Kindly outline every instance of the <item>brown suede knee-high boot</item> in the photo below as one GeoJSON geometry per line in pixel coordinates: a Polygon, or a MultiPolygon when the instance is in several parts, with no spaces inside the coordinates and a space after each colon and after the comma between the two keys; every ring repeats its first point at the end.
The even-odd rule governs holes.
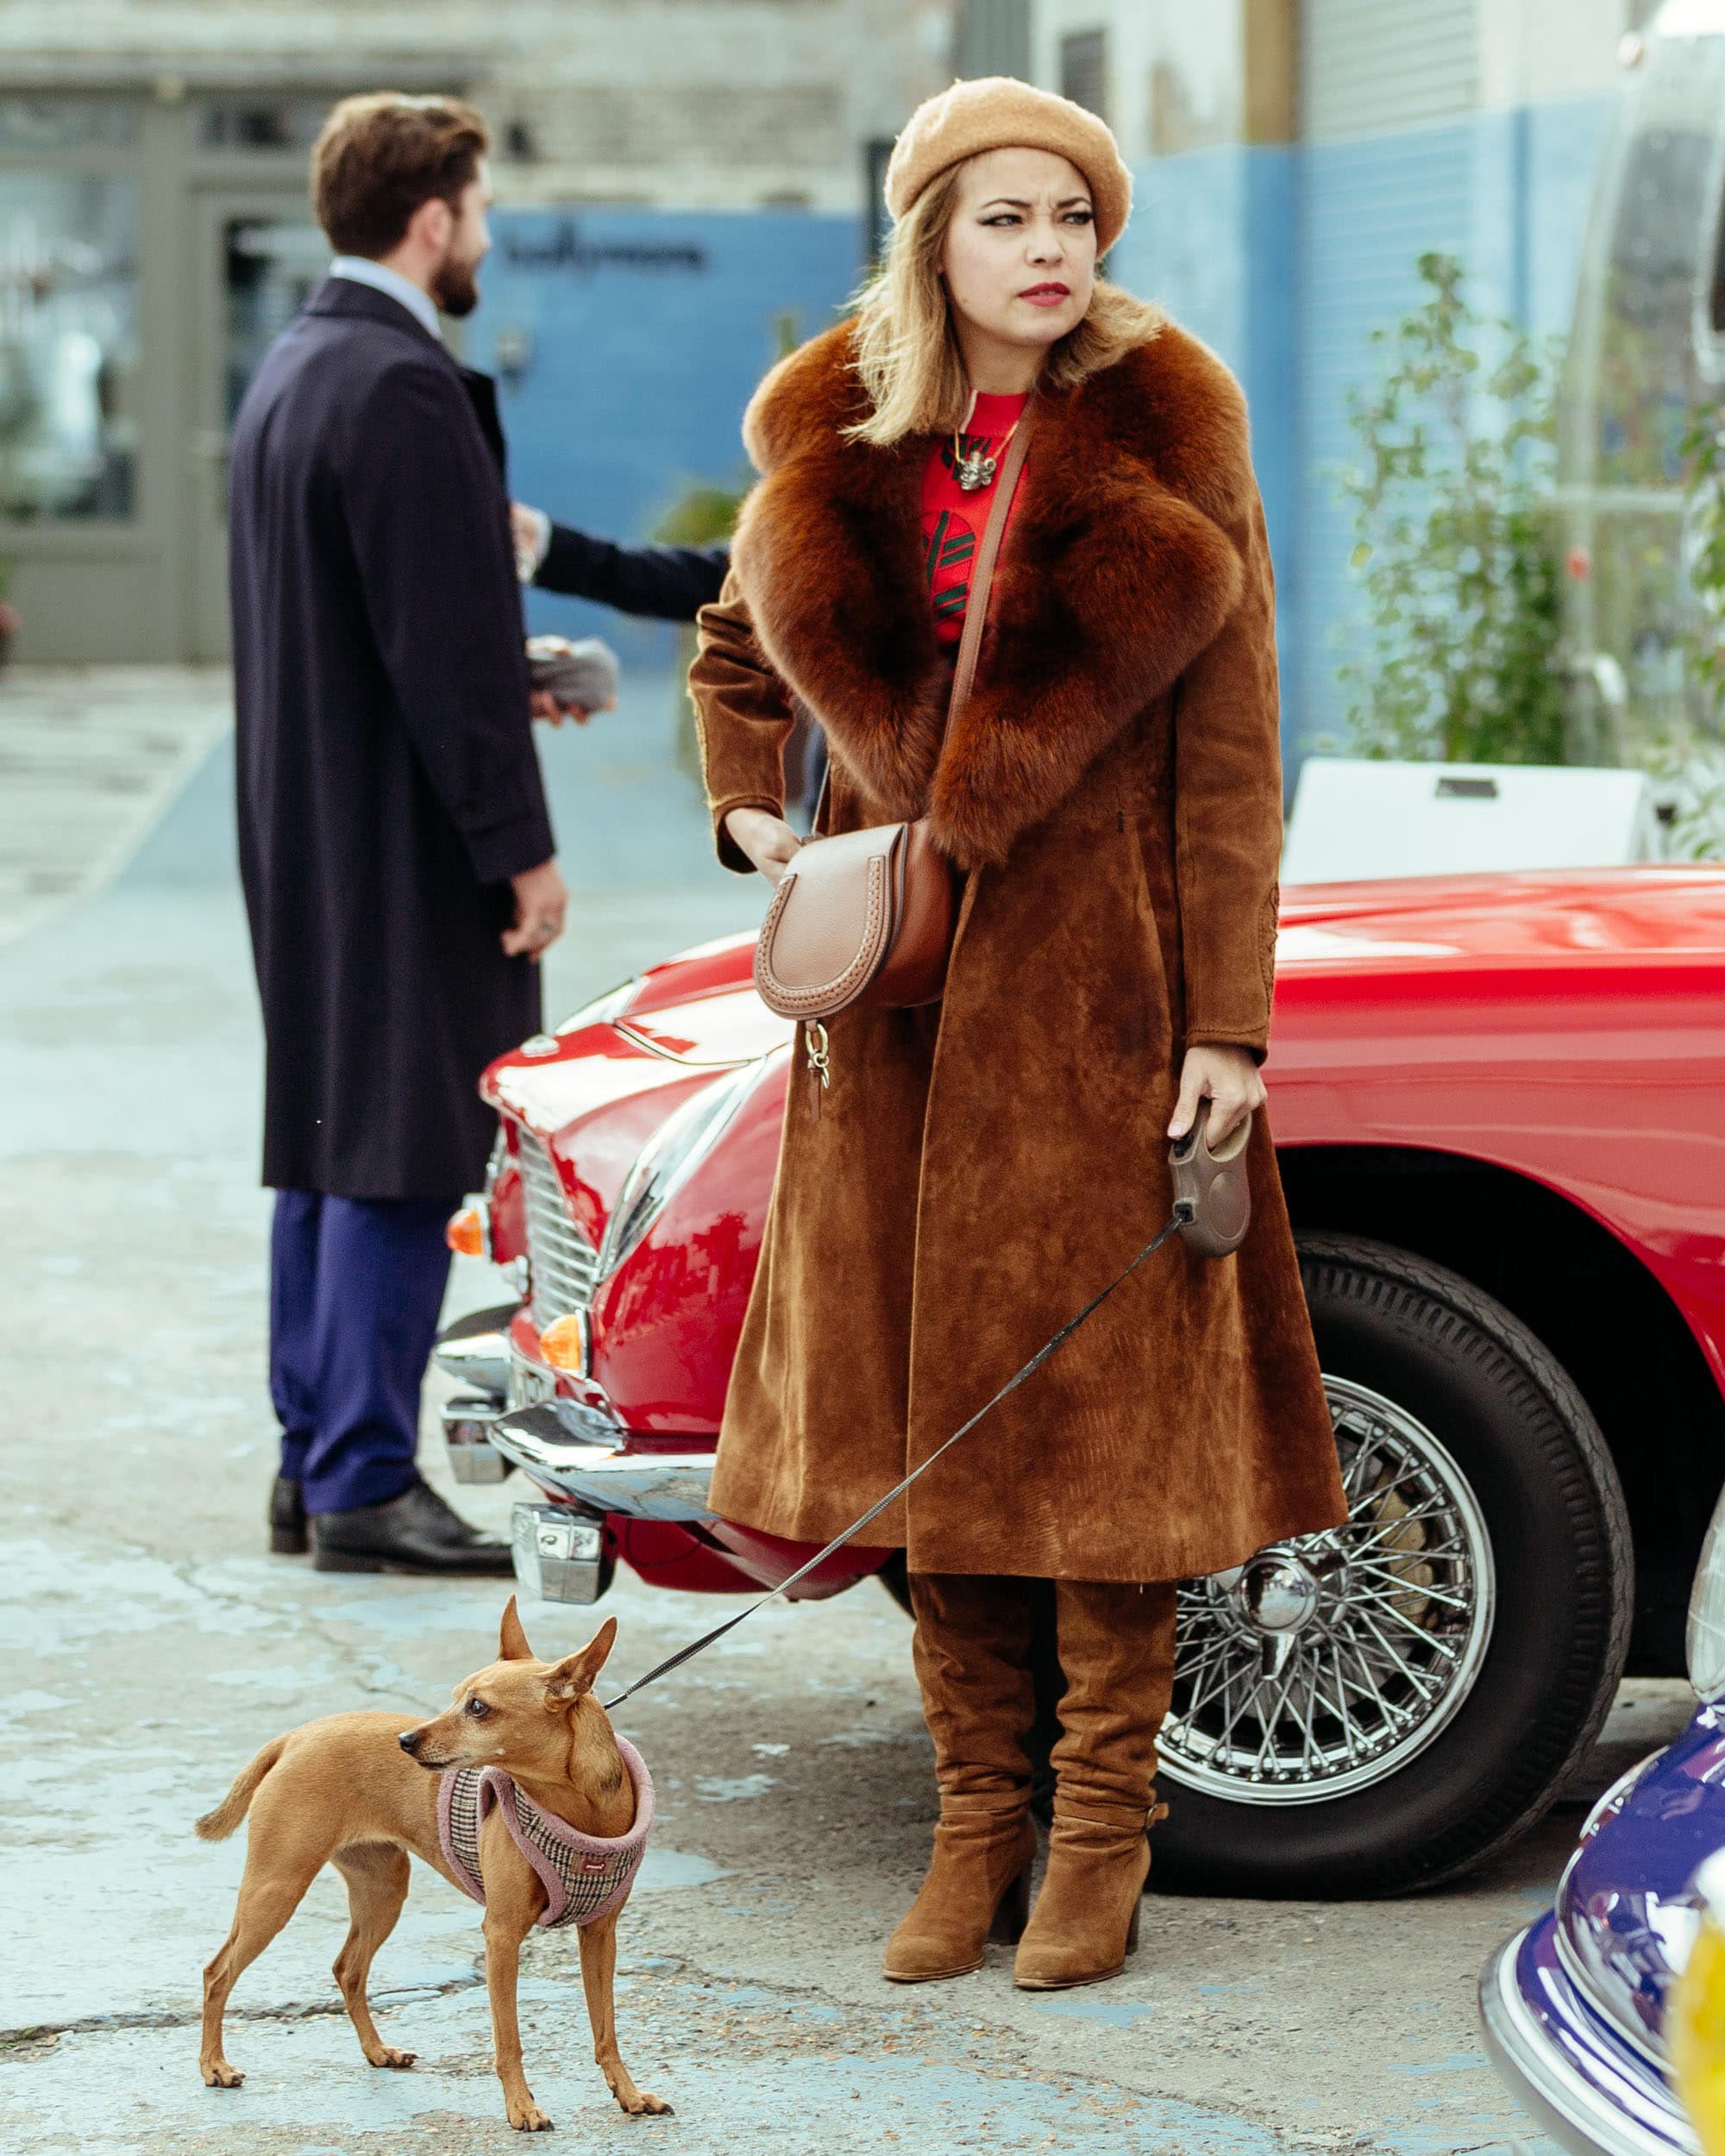
{"type": "Polygon", "coordinates": [[[1036,1839],[1028,1810],[1032,1771],[1022,1745],[1035,1713],[1030,1667],[1031,1583],[1009,1577],[913,1574],[910,1582],[916,1622],[914,1656],[927,1727],[934,1743],[941,1809],[930,1870],[914,1902],[887,1943],[883,1972],[893,1982],[922,1982],[957,1976],[981,1967],[990,1935],[1015,1940],[1023,1927],[1036,1839]]]}
{"type": "Polygon", "coordinates": [[[1054,1989],[1097,1982],[1118,1973],[1136,1941],[1139,1901],[1151,1862],[1146,1830],[1155,1814],[1156,1739],[1170,1700],[1173,1683],[1176,1589],[1172,1583],[1132,1584],[1063,1581],[1057,1583],[1057,1639],[1067,1687],[1058,1709],[1063,1731],[1052,1752],[1057,1777],[1046,1872],[1016,1958],[1015,1981],[1023,1989],[1054,1989]]]}

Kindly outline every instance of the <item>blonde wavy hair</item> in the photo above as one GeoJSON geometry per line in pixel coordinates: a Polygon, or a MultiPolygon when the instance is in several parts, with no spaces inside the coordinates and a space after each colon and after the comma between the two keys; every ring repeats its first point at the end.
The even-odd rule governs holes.
{"type": "MultiPolygon", "coordinates": [[[[963,424],[969,402],[969,385],[940,273],[946,235],[954,213],[966,160],[932,180],[893,230],[881,266],[856,296],[856,369],[873,404],[869,417],[840,430],[845,437],[886,448],[913,434],[948,432],[963,424]]],[[[1112,365],[1156,335],[1166,319],[1158,307],[1099,277],[1085,317],[1050,348],[1038,385],[1044,390],[1063,390],[1112,365]]]]}

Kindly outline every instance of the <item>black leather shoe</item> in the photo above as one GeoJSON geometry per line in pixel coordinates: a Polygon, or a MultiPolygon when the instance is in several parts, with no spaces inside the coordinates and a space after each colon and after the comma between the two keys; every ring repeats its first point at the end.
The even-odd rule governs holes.
{"type": "Polygon", "coordinates": [[[304,1555],[310,1547],[301,1482],[278,1473],[272,1488],[268,1510],[271,1553],[286,1555],[304,1555]]]}
{"type": "Polygon", "coordinates": [[[315,1569],[321,1571],[373,1572],[509,1576],[514,1569],[508,1545],[488,1536],[463,1520],[422,1480],[417,1479],[397,1497],[378,1505],[311,1516],[310,1526],[315,1569]]]}

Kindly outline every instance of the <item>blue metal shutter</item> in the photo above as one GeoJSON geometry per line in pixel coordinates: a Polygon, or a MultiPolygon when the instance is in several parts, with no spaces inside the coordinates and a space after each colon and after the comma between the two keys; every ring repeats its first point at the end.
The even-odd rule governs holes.
{"type": "Polygon", "coordinates": [[[1350,459],[1346,390],[1373,374],[1369,335],[1415,300],[1414,259],[1427,248],[1469,254],[1477,57],[1477,0],[1425,0],[1421,6],[1383,7],[1380,0],[1307,0],[1302,10],[1298,71],[1302,141],[1295,270],[1296,494],[1294,559],[1285,566],[1292,648],[1284,659],[1284,692],[1290,704],[1288,747],[1296,756],[1306,736],[1339,731],[1342,711],[1331,630],[1350,610],[1350,524],[1336,500],[1332,467],[1350,459]]]}

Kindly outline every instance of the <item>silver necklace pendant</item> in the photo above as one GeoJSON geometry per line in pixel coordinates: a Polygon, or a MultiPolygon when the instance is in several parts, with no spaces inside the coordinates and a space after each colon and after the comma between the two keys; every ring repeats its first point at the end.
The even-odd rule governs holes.
{"type": "Polygon", "coordinates": [[[997,467],[996,460],[977,451],[961,456],[956,461],[955,472],[960,489],[969,493],[987,486],[993,481],[997,467]]]}

